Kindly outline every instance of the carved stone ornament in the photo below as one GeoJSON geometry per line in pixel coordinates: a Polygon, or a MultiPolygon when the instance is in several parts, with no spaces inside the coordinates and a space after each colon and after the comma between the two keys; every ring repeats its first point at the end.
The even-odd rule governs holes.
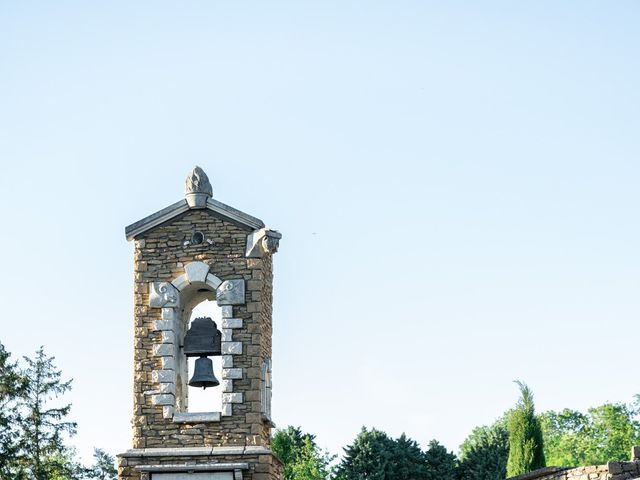
{"type": "Polygon", "coordinates": [[[243,279],[238,279],[236,280],[228,280],[223,282],[216,290],[216,299],[219,306],[228,305],[239,305],[245,303],[245,283],[243,279]]]}
{"type": "Polygon", "coordinates": [[[277,252],[279,247],[279,242],[282,236],[279,232],[265,228],[255,231],[248,235],[247,240],[247,244],[246,257],[251,258],[261,258],[266,255],[271,255],[277,252]]]}
{"type": "Polygon", "coordinates": [[[185,197],[190,208],[206,208],[207,200],[213,193],[211,184],[205,172],[200,167],[196,166],[187,176],[185,183],[185,197]]]}
{"type": "Polygon", "coordinates": [[[267,234],[262,240],[262,246],[265,253],[272,254],[276,253],[278,249],[279,245],[279,238],[269,235],[268,231],[267,234]]]}
{"type": "Polygon", "coordinates": [[[154,308],[175,307],[179,306],[179,292],[170,282],[151,282],[151,290],[149,299],[150,307],[154,308]]]}

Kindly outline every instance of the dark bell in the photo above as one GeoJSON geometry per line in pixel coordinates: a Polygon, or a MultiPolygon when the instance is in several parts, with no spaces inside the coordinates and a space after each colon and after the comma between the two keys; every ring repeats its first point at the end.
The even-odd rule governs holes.
{"type": "Polygon", "coordinates": [[[195,362],[194,373],[188,384],[193,387],[202,387],[204,390],[208,387],[214,387],[219,385],[219,382],[216,378],[213,371],[213,365],[212,360],[206,357],[200,357],[195,362]]]}
{"type": "Polygon", "coordinates": [[[200,356],[221,356],[221,333],[211,318],[207,317],[201,317],[195,319],[192,323],[184,338],[184,353],[187,357],[200,356]]]}

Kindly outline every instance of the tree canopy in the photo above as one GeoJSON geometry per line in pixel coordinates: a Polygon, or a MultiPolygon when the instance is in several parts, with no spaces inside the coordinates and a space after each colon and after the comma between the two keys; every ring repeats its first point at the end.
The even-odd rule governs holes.
{"type": "Polygon", "coordinates": [[[469,480],[504,480],[506,476],[506,469],[509,452],[509,438],[506,423],[506,418],[503,417],[490,426],[482,426],[474,428],[470,435],[464,440],[459,449],[459,455],[458,474],[460,479],[469,480]]]}
{"type": "Polygon", "coordinates": [[[545,412],[540,417],[545,440],[545,455],[550,465],[571,466],[603,464],[609,461],[622,461],[628,459],[630,446],[640,443],[640,420],[638,416],[637,405],[628,405],[620,403],[606,403],[589,409],[586,413],[565,409],[560,412],[545,412]]]}
{"type": "Polygon", "coordinates": [[[277,431],[272,440],[272,447],[273,451],[282,461],[284,465],[283,480],[323,480],[329,477],[331,472],[330,464],[334,457],[331,456],[326,453],[321,451],[315,442],[315,436],[307,433],[303,433],[299,427],[290,426],[285,429],[277,431]]]}
{"type": "MultiPolygon", "coordinates": [[[[546,464],[569,467],[627,460],[631,446],[640,444],[640,396],[632,403],[606,403],[583,412],[567,409],[558,412],[548,411],[536,416],[532,392],[523,382],[516,382],[520,390],[520,397],[515,407],[490,426],[476,427],[459,447],[459,458],[436,440],[431,440],[425,449],[404,433],[395,439],[378,429],[363,427],[351,444],[344,448],[344,453],[338,464],[333,464],[336,457],[319,448],[314,435],[292,426],[276,431],[272,441],[272,450],[284,463],[284,480],[499,480],[540,468],[546,464]]],[[[0,480],[118,480],[114,457],[100,449],[94,449],[94,463],[88,467],[78,463],[75,450],[67,443],[76,431],[76,424],[69,419],[71,405],[63,400],[71,388],[71,380],[64,380],[52,357],[46,355],[43,348],[38,349],[34,357],[24,357],[22,361],[15,361],[0,342],[0,480]]]]}
{"type": "Polygon", "coordinates": [[[456,480],[456,456],[435,440],[430,442],[426,451],[422,451],[417,442],[402,434],[398,439],[393,439],[383,432],[374,428],[368,429],[363,427],[353,443],[344,449],[345,453],[337,469],[336,480],[356,480],[363,479],[386,480],[456,480]]]}
{"type": "Polygon", "coordinates": [[[63,380],[61,371],[54,364],[54,358],[46,355],[43,348],[38,349],[34,357],[23,357],[23,364],[10,360],[10,355],[0,342],[0,480],[117,480],[113,457],[98,449],[94,450],[95,464],[90,467],[84,467],[76,461],[77,454],[68,444],[68,440],[75,434],[76,424],[68,419],[71,405],[63,401],[63,397],[71,388],[71,380],[63,380]]]}

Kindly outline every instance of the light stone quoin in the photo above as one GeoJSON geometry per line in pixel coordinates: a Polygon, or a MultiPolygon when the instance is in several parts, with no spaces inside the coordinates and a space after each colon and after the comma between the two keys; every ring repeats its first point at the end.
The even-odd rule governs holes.
{"type": "MultiPolygon", "coordinates": [[[[134,290],[135,312],[134,325],[133,448],[118,456],[118,480],[136,480],[167,479],[188,477],[227,480],[282,480],[282,466],[270,449],[272,422],[266,412],[270,412],[270,360],[271,356],[273,256],[278,250],[281,233],[266,228],[262,221],[214,199],[211,182],[202,168],[196,167],[187,175],[183,199],[128,226],[125,231],[128,240],[134,241],[134,290]],[[193,309],[204,300],[216,301],[221,311],[221,320],[214,319],[221,334],[219,385],[205,390],[212,398],[219,397],[220,411],[193,412],[188,409],[190,371],[184,349],[184,341],[193,309]],[[269,364],[268,373],[259,366],[269,364]]],[[[199,355],[197,349],[189,354],[199,355]]]]}
{"type": "MultiPolygon", "coordinates": [[[[170,283],[164,282],[152,282],[153,288],[159,293],[154,296],[150,296],[150,307],[162,307],[162,317],[176,319],[180,316],[179,307],[186,302],[182,297],[182,292],[187,291],[191,285],[208,286],[216,290],[216,301],[230,307],[231,303],[236,305],[244,303],[245,287],[245,282],[241,279],[222,281],[210,272],[210,266],[203,262],[189,262],[184,267],[184,274],[180,275],[170,283]]],[[[174,320],[165,326],[167,331],[162,334],[159,343],[154,344],[152,350],[154,356],[161,357],[160,367],[162,371],[171,371],[176,369],[176,365],[181,364],[181,352],[175,348],[173,342],[169,343],[163,340],[169,337],[177,338],[181,336],[183,329],[174,320]]],[[[222,355],[240,355],[243,349],[242,342],[232,340],[232,329],[222,329],[223,333],[222,355]]],[[[152,398],[152,402],[162,401],[164,405],[176,407],[176,401],[169,402],[165,396],[161,400],[152,398]]],[[[233,383],[226,384],[227,393],[233,393],[233,383]]],[[[153,397],[163,395],[158,391],[151,390],[149,394],[153,397]]],[[[230,416],[229,409],[223,409],[222,416],[230,416]]],[[[222,395],[222,403],[243,403],[241,402],[226,402],[227,397],[222,395]]],[[[186,417],[180,417],[179,421],[184,422],[186,417]]],[[[181,373],[186,374],[186,370],[181,372],[176,371],[176,375],[181,373]]],[[[177,387],[173,383],[173,390],[178,391],[177,387]]],[[[240,367],[234,371],[243,371],[240,367]]],[[[241,372],[239,377],[232,378],[242,378],[241,372]]]]}

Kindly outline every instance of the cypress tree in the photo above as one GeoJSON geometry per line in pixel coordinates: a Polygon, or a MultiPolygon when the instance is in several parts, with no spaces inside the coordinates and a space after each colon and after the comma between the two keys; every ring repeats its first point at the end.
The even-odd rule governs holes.
{"type": "Polygon", "coordinates": [[[509,453],[507,464],[507,476],[511,477],[532,471],[545,466],[545,461],[543,449],[543,440],[541,426],[535,412],[532,392],[527,385],[520,381],[516,381],[521,393],[520,398],[515,408],[508,415],[509,453]]]}

